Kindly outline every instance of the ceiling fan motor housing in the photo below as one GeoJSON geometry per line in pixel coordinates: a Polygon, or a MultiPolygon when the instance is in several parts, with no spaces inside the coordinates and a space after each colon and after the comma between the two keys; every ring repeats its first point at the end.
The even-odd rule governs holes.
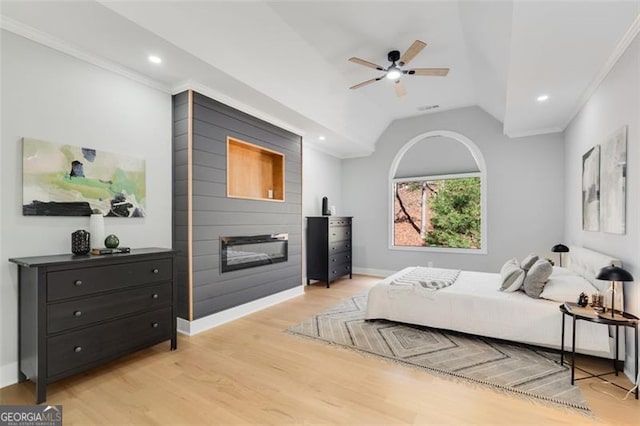
{"type": "Polygon", "coordinates": [[[397,50],[393,50],[388,53],[388,61],[396,63],[400,58],[400,52],[397,50]]]}

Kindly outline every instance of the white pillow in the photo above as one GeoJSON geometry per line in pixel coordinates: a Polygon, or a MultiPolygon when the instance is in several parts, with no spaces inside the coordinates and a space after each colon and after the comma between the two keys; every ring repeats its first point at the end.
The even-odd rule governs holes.
{"type": "Polygon", "coordinates": [[[551,275],[539,297],[559,302],[577,302],[579,297],[580,293],[584,292],[591,299],[592,294],[598,292],[597,288],[584,278],[578,275],[572,274],[557,275],[551,275]]]}
{"type": "Polygon", "coordinates": [[[539,260],[539,256],[538,255],[534,253],[530,253],[527,257],[524,258],[520,264],[520,268],[521,268],[525,271],[529,271],[534,264],[539,260]]]}
{"type": "Polygon", "coordinates": [[[525,271],[521,269],[516,257],[507,261],[502,267],[500,272],[501,278],[501,286],[500,290],[506,292],[514,292],[520,289],[523,283],[525,276],[525,271]]]}
{"type": "Polygon", "coordinates": [[[533,298],[539,298],[552,272],[552,265],[545,259],[540,259],[533,264],[533,265],[526,274],[523,285],[523,289],[527,295],[533,298]]]}

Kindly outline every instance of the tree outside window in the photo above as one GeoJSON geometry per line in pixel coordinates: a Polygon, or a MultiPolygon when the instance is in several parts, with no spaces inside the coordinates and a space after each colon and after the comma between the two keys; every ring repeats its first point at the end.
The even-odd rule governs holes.
{"type": "Polygon", "coordinates": [[[427,177],[396,179],[393,184],[394,198],[394,246],[481,249],[481,176],[475,175],[436,177],[427,177]]]}

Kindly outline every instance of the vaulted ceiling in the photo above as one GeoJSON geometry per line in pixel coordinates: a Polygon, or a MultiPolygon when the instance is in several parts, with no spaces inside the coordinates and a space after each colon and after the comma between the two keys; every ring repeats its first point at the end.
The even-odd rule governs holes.
{"type": "Polygon", "coordinates": [[[639,26],[640,1],[319,1],[89,1],[1,2],[2,27],[172,92],[191,86],[222,101],[305,135],[305,142],[342,158],[371,154],[379,135],[393,119],[476,104],[504,123],[504,132],[513,137],[563,130],[639,26]],[[450,67],[448,77],[403,76],[408,95],[397,98],[389,79],[352,91],[348,87],[379,75],[376,71],[347,61],[352,55],[386,66],[388,50],[404,50],[416,39],[425,41],[428,45],[411,63],[411,67],[450,67]],[[149,64],[147,56],[153,53],[163,58],[162,65],[149,64]],[[536,98],[544,93],[550,97],[545,103],[537,102],[536,98]],[[439,106],[426,112],[425,107],[439,106]]]}

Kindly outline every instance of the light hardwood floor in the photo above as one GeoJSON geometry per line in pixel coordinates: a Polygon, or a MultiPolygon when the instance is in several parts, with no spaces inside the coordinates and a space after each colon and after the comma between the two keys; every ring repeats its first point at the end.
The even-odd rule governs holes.
{"type": "MultiPolygon", "coordinates": [[[[290,423],[395,424],[636,424],[640,424],[640,402],[633,399],[621,401],[625,392],[594,379],[578,382],[595,416],[590,417],[565,409],[551,407],[487,389],[433,376],[426,372],[287,334],[283,330],[333,305],[339,300],[367,289],[379,279],[356,275],[353,280],[340,280],[327,289],[320,284],[306,287],[305,295],[192,337],[179,336],[178,351],[170,352],[166,343],[132,355],[91,372],[63,380],[49,386],[47,404],[63,405],[64,424],[283,424],[290,423]]],[[[23,383],[0,389],[0,403],[5,404],[33,404],[33,384],[23,383]]],[[[596,369],[607,369],[611,366],[601,360],[582,358],[581,365],[596,369]]],[[[622,376],[616,379],[628,387],[629,381],[622,376]]]]}

